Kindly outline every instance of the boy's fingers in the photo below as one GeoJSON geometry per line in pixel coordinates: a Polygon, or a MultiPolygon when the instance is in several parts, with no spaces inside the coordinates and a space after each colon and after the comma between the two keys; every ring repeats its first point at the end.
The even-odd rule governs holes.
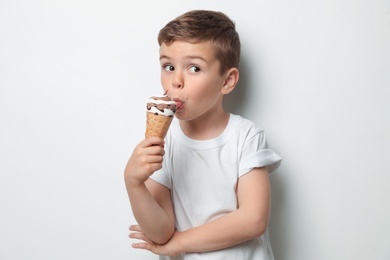
{"type": "Polygon", "coordinates": [[[165,153],[165,151],[163,147],[159,146],[153,146],[149,147],[145,149],[147,154],[152,155],[164,155],[165,153]]]}
{"type": "Polygon", "coordinates": [[[138,225],[131,225],[129,228],[129,230],[138,232],[142,232],[142,230],[140,226],[138,225]]]}
{"type": "Polygon", "coordinates": [[[163,139],[159,137],[149,137],[144,139],[145,143],[146,146],[150,146],[157,145],[163,147],[165,143],[164,139],[163,139]]]}
{"type": "Polygon", "coordinates": [[[147,162],[150,163],[162,163],[163,161],[163,155],[151,155],[147,158],[147,162]]]}
{"type": "Polygon", "coordinates": [[[145,235],[146,234],[140,233],[130,233],[129,236],[129,238],[134,239],[141,240],[148,243],[152,243],[152,241],[148,239],[145,235]]]}

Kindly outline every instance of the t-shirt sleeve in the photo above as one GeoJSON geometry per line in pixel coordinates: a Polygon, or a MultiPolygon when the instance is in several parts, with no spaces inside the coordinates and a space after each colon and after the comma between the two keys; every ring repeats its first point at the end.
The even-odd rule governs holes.
{"type": "Polygon", "coordinates": [[[249,137],[245,140],[239,165],[239,177],[249,172],[254,168],[267,166],[270,174],[276,170],[280,166],[282,158],[272,150],[268,148],[267,140],[264,131],[257,131],[253,136],[249,137]]]}
{"type": "Polygon", "coordinates": [[[171,181],[168,172],[166,168],[166,166],[163,162],[163,168],[153,173],[149,178],[163,185],[169,189],[171,189],[171,181]]]}

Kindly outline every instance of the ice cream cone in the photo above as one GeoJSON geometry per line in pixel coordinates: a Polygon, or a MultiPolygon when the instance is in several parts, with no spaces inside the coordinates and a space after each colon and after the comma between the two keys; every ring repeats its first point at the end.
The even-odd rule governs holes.
{"type": "Polygon", "coordinates": [[[176,104],[169,97],[165,96],[163,97],[152,97],[148,100],[147,107],[146,128],[145,137],[158,136],[156,137],[165,138],[171,123],[174,115],[176,111],[176,104]]]}
{"type": "Polygon", "coordinates": [[[161,138],[165,138],[173,118],[173,117],[166,116],[147,112],[147,119],[145,137],[147,137],[156,136],[161,138]]]}

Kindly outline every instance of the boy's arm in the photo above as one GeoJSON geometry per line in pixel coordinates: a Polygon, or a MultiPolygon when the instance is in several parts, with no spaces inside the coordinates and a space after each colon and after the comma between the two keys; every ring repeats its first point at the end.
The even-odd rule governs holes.
{"type": "Polygon", "coordinates": [[[148,243],[139,243],[134,245],[134,247],[147,249],[157,254],[175,255],[182,252],[202,252],[213,251],[229,247],[257,237],[264,233],[268,224],[270,209],[270,188],[268,171],[266,167],[254,169],[240,178],[237,185],[238,209],[217,219],[198,227],[182,232],[176,232],[169,242],[163,246],[158,246],[148,243]]]}
{"type": "Polygon", "coordinates": [[[169,189],[148,178],[151,174],[162,167],[162,159],[164,154],[163,145],[163,140],[158,138],[149,138],[141,142],[134,150],[125,169],[125,183],[133,214],[139,225],[148,239],[158,244],[164,244],[170,239],[174,231],[174,216],[170,193],[169,189]]]}
{"type": "Polygon", "coordinates": [[[138,224],[142,229],[147,238],[157,244],[164,244],[172,237],[174,230],[174,216],[169,189],[158,183],[152,180],[148,180],[146,183],[137,187],[130,187],[128,193],[130,200],[133,213],[138,224]]]}

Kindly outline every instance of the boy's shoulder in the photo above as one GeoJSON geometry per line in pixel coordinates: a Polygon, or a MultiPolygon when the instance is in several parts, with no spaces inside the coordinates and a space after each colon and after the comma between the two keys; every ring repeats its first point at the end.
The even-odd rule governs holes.
{"type": "Polygon", "coordinates": [[[238,132],[249,135],[254,135],[260,133],[265,131],[258,125],[258,124],[251,120],[241,116],[242,115],[230,114],[232,123],[235,127],[238,132]]]}
{"type": "Polygon", "coordinates": [[[242,142],[246,142],[252,140],[252,138],[258,137],[258,138],[262,139],[266,136],[265,135],[264,131],[258,124],[251,120],[246,118],[239,115],[231,115],[231,120],[232,124],[231,129],[233,130],[231,134],[235,135],[239,140],[242,140],[242,142]]]}

